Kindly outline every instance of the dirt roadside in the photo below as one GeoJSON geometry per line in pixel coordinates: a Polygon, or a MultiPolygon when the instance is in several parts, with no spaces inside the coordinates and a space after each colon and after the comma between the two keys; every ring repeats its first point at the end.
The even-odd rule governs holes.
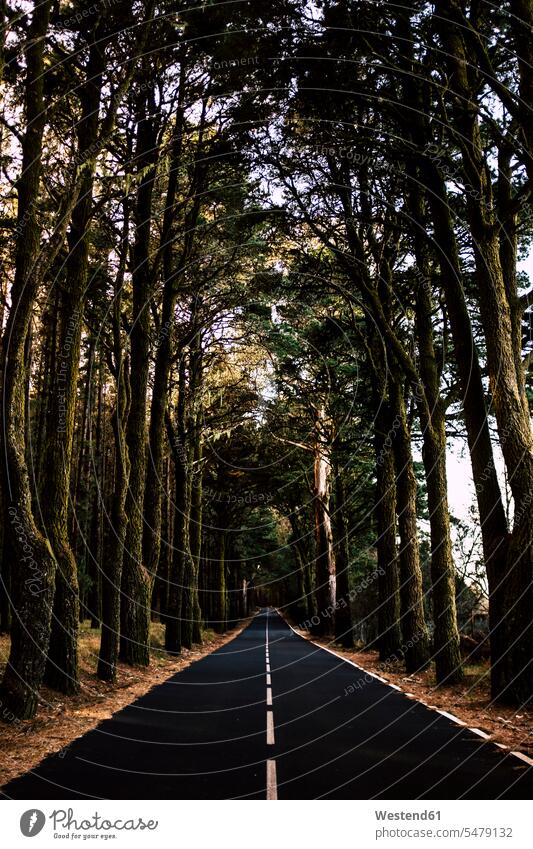
{"type": "MultiPolygon", "coordinates": [[[[73,741],[171,676],[234,639],[250,623],[249,619],[241,621],[236,628],[223,635],[207,632],[203,643],[190,650],[184,649],[179,657],[170,657],[162,650],[163,626],[155,622],[152,626],[152,655],[150,668],[133,668],[121,663],[116,684],[112,686],[99,680],[95,675],[100,635],[99,630],[92,630],[84,622],[80,636],[80,667],[81,691],[77,696],[67,697],[45,687],[40,691],[38,714],[31,720],[9,720],[9,715],[0,703],[0,714],[4,717],[0,724],[0,786],[34,767],[46,756],[55,752],[60,758],[73,741]]],[[[9,649],[9,637],[0,637],[0,675],[6,662],[9,649]]]]}

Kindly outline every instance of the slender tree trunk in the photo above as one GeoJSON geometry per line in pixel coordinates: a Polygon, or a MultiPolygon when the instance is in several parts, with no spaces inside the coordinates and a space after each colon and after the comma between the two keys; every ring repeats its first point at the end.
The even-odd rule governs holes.
{"type": "Polygon", "coordinates": [[[173,546],[168,595],[169,601],[165,634],[165,647],[170,652],[176,654],[181,651],[184,637],[188,645],[192,645],[192,617],[190,588],[191,572],[191,558],[189,538],[190,493],[189,480],[190,455],[188,450],[186,428],[186,359],[182,356],[179,366],[178,397],[176,416],[176,429],[173,428],[167,414],[167,425],[174,463],[174,475],[175,481],[173,546]]]}
{"type": "Polygon", "coordinates": [[[111,506],[111,524],[107,549],[101,566],[102,594],[101,606],[102,616],[102,626],[100,650],[98,659],[97,674],[100,679],[115,682],[119,655],[120,613],[120,597],[122,562],[128,519],[125,509],[129,477],[129,458],[126,440],[126,425],[130,401],[128,383],[124,364],[118,373],[117,398],[117,406],[114,412],[112,422],[115,441],[115,481],[111,506]]]}
{"type": "Polygon", "coordinates": [[[138,97],[138,129],[136,155],[139,171],[144,173],[138,189],[135,213],[136,232],[133,256],[132,282],[133,288],[133,317],[131,333],[131,375],[135,382],[135,390],[131,395],[131,403],[127,426],[127,445],[130,463],[129,484],[125,508],[128,519],[123,559],[120,656],[123,661],[134,666],[148,666],[150,659],[150,632],[152,587],[157,561],[151,573],[143,561],[144,499],[146,480],[148,435],[147,430],[147,402],[150,337],[150,238],[153,188],[158,155],[157,142],[157,130],[152,91],[145,91],[138,97]]]}
{"type": "Polygon", "coordinates": [[[216,633],[224,633],[226,629],[227,613],[227,595],[226,572],[226,556],[227,530],[220,525],[217,534],[218,547],[216,560],[214,564],[215,568],[215,587],[213,599],[213,627],[216,633]]]}
{"type": "Polygon", "coordinates": [[[109,358],[110,369],[115,379],[116,391],[116,405],[112,415],[112,425],[115,445],[114,468],[114,477],[111,500],[111,519],[105,553],[101,565],[101,604],[102,624],[101,639],[97,670],[97,675],[101,680],[116,681],[119,647],[122,567],[128,517],[125,510],[129,481],[130,465],[127,441],[127,424],[131,402],[131,391],[128,370],[128,360],[124,357],[121,333],[121,314],[122,292],[128,248],[127,238],[129,218],[127,201],[124,201],[124,223],[122,248],[119,271],[115,283],[112,324],[113,336],[113,356],[109,358]]]}
{"type": "Polygon", "coordinates": [[[346,648],[354,648],[354,637],[350,601],[350,581],[349,570],[350,564],[348,527],[346,519],[344,482],[342,478],[342,470],[336,462],[335,467],[335,525],[336,593],[335,636],[337,642],[346,648]]]}
{"type": "Polygon", "coordinates": [[[102,356],[100,351],[98,363],[98,390],[96,423],[94,443],[95,447],[94,461],[94,468],[96,479],[93,485],[93,494],[90,515],[91,522],[87,558],[87,570],[90,580],[90,587],[88,593],[88,611],[91,622],[91,628],[99,628],[101,621],[101,576],[100,572],[102,561],[102,505],[103,491],[102,470],[103,466],[102,461],[103,448],[102,444],[103,430],[103,386],[104,372],[102,356]]]}
{"type": "Polygon", "coordinates": [[[408,429],[405,405],[400,384],[397,380],[391,380],[391,397],[394,420],[397,425],[393,441],[396,471],[396,483],[398,526],[400,542],[399,559],[400,585],[400,622],[406,671],[412,673],[428,665],[430,657],[429,637],[424,614],[424,599],[418,537],[416,502],[417,492],[416,478],[414,473],[410,434],[408,429]]]}
{"type": "MultiPolygon", "coordinates": [[[[198,590],[201,549],[203,452],[201,425],[202,421],[201,402],[201,391],[203,376],[203,357],[201,332],[198,330],[191,344],[190,361],[190,402],[189,425],[191,445],[191,464],[189,504],[189,536],[191,559],[191,602],[192,624],[192,642],[201,643],[201,613],[198,590]]],[[[199,307],[198,301],[195,307],[197,311],[199,307]]]]}
{"type": "Polygon", "coordinates": [[[374,513],[376,521],[377,540],[378,594],[378,644],[380,659],[385,661],[398,654],[401,650],[399,575],[398,553],[396,542],[396,486],[394,460],[392,445],[392,419],[388,402],[382,398],[375,421],[376,492],[374,513]]]}
{"type": "Polygon", "coordinates": [[[171,458],[167,457],[164,464],[164,499],[162,513],[161,540],[160,552],[156,582],[157,596],[161,623],[166,623],[166,617],[168,609],[168,591],[172,552],[172,541],[173,537],[172,522],[173,499],[172,495],[171,468],[171,458]]]}
{"type": "Polygon", "coordinates": [[[325,424],[325,412],[323,408],[318,408],[316,415],[315,427],[316,431],[314,457],[314,509],[316,550],[315,555],[316,593],[319,623],[313,626],[313,632],[320,635],[334,633],[335,624],[334,617],[336,594],[336,579],[331,518],[329,509],[331,486],[331,466],[326,447],[325,424]]]}
{"type": "Polygon", "coordinates": [[[189,535],[193,574],[193,591],[192,595],[193,621],[193,628],[192,639],[194,643],[202,643],[202,613],[199,600],[199,574],[201,565],[202,517],[203,504],[202,495],[202,478],[203,474],[202,463],[202,447],[199,415],[196,420],[194,439],[194,465],[193,469],[189,535]]]}
{"type": "MultiPolygon", "coordinates": [[[[418,289],[416,312],[416,326],[420,360],[420,372],[428,404],[418,403],[423,440],[422,455],[426,476],[431,542],[431,569],[434,634],[433,647],[437,683],[452,683],[462,679],[462,669],[455,597],[455,567],[453,561],[450,522],[447,491],[445,410],[440,393],[439,379],[434,348],[431,319],[432,309],[430,294],[427,287],[420,285],[418,289]]],[[[423,266],[419,255],[418,260],[425,279],[429,278],[427,266],[423,266]]]]}
{"type": "Polygon", "coordinates": [[[286,510],[292,531],[292,539],[289,544],[294,554],[298,568],[298,583],[299,611],[298,615],[302,622],[306,620],[311,620],[316,613],[316,602],[313,590],[311,574],[312,556],[304,542],[304,532],[298,518],[299,508],[289,505],[286,510]]]}

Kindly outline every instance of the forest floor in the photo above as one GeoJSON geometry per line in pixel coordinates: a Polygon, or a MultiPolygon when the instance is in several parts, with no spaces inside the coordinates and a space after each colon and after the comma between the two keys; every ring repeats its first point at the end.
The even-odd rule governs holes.
{"type": "Polygon", "coordinates": [[[308,632],[294,628],[297,633],[306,639],[335,651],[361,668],[379,676],[430,707],[446,711],[459,719],[469,727],[478,729],[488,734],[493,742],[533,757],[533,713],[531,706],[518,709],[501,705],[492,701],[490,695],[490,670],[488,660],[474,664],[464,663],[464,678],[461,683],[448,686],[436,686],[434,668],[408,676],[400,662],[388,663],[385,670],[377,651],[372,650],[348,650],[327,639],[314,638],[308,632]]]}
{"type": "MultiPolygon", "coordinates": [[[[248,619],[241,621],[237,627],[223,635],[217,635],[210,631],[204,632],[204,642],[190,650],[184,649],[179,657],[169,657],[163,649],[164,625],[153,622],[151,628],[152,650],[151,666],[147,668],[132,668],[120,662],[116,684],[112,685],[99,680],[95,675],[100,637],[100,629],[91,629],[87,621],[82,624],[80,634],[80,668],[81,690],[77,696],[65,696],[45,687],[41,689],[36,717],[31,720],[6,720],[7,716],[0,703],[0,714],[5,719],[0,724],[0,786],[37,765],[47,755],[56,752],[62,757],[72,742],[157,685],[236,637],[250,623],[248,619]]],[[[0,674],[2,674],[9,652],[9,636],[0,636],[0,674]]]]}

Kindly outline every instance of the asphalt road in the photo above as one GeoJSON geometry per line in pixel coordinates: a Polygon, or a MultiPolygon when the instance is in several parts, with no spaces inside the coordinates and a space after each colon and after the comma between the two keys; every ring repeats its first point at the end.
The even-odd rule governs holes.
{"type": "Polygon", "coordinates": [[[297,636],[275,611],[262,611],[237,638],[163,683],[71,744],[63,756],[51,755],[33,770],[1,788],[4,799],[221,799],[238,798],[261,799],[460,799],[531,798],[533,791],[533,769],[516,757],[398,691],[369,676],[351,664],[297,636]]]}

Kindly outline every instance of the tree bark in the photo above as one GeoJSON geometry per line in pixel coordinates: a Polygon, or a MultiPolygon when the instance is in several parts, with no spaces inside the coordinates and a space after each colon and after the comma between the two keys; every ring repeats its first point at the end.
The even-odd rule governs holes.
{"type": "Polygon", "coordinates": [[[316,409],[314,461],[314,486],[315,552],[315,574],[316,578],[315,591],[317,602],[319,623],[313,626],[313,632],[319,635],[334,634],[335,623],[336,579],[332,528],[330,511],[331,477],[331,466],[326,445],[327,441],[325,431],[325,411],[323,407],[316,409]]]}
{"type": "MultiPolygon", "coordinates": [[[[435,662],[437,684],[452,683],[462,680],[462,669],[455,597],[455,566],[453,561],[447,487],[445,409],[440,393],[439,377],[435,354],[431,319],[432,303],[428,286],[419,285],[416,304],[416,329],[420,361],[420,373],[427,403],[418,403],[423,440],[422,454],[426,477],[431,539],[431,571],[434,632],[433,645],[433,658],[435,662]]],[[[425,279],[429,279],[429,269],[420,252],[417,259],[425,279]]]]}
{"type": "Polygon", "coordinates": [[[457,0],[437,1],[436,27],[446,51],[446,62],[452,99],[452,133],[461,150],[465,181],[471,188],[466,203],[475,260],[477,287],[481,320],[485,336],[490,387],[497,421],[500,442],[513,497],[515,510],[503,594],[502,644],[507,646],[501,665],[504,687],[499,694],[504,701],[521,704],[529,699],[533,688],[533,624],[530,612],[533,606],[533,498],[533,438],[528,400],[524,388],[522,366],[517,357],[522,342],[517,336],[515,279],[505,278],[500,247],[500,231],[496,220],[490,175],[486,164],[479,122],[478,93],[469,74],[469,57],[462,28],[462,9],[457,0]]]}
{"type": "Polygon", "coordinates": [[[143,174],[137,193],[135,212],[135,235],[132,276],[133,298],[133,311],[131,334],[131,375],[135,382],[127,424],[127,445],[130,463],[129,484],[125,508],[128,519],[123,557],[122,578],[120,658],[131,666],[148,666],[150,661],[151,596],[154,572],[150,572],[143,561],[144,499],[146,480],[148,435],[147,430],[147,402],[150,338],[150,321],[149,306],[151,297],[150,274],[150,239],[153,189],[158,156],[156,114],[151,90],[139,91],[136,107],[138,122],[136,156],[139,172],[143,174]]]}
{"type": "Polygon", "coordinates": [[[436,258],[440,266],[442,286],[444,290],[462,393],[462,401],[473,477],[479,513],[484,556],[489,588],[489,611],[491,662],[491,694],[495,699],[505,686],[505,679],[503,661],[507,650],[505,630],[503,626],[504,614],[503,590],[505,586],[509,540],[507,519],[500,489],[489,428],[488,413],[480,365],[462,280],[462,272],[444,180],[439,170],[433,165],[427,164],[423,179],[429,189],[428,202],[434,223],[435,239],[439,249],[436,258]]]}
{"type": "Polygon", "coordinates": [[[350,565],[348,528],[345,510],[345,495],[344,482],[342,478],[343,471],[336,461],[334,474],[335,482],[335,515],[334,527],[335,531],[336,589],[335,636],[337,642],[345,648],[354,648],[354,637],[350,598],[350,580],[349,571],[350,565]]]}
{"type": "Polygon", "coordinates": [[[123,355],[123,343],[121,335],[121,314],[122,292],[128,248],[127,236],[129,224],[128,204],[125,199],[123,237],[119,271],[115,283],[112,318],[113,344],[113,355],[109,355],[109,366],[115,380],[116,392],[116,404],[112,416],[112,425],[115,445],[114,468],[114,482],[111,501],[111,518],[105,553],[101,566],[101,603],[102,623],[101,638],[97,669],[97,674],[100,679],[112,682],[116,680],[119,649],[122,567],[128,518],[125,509],[129,482],[130,466],[127,438],[127,424],[131,402],[131,392],[127,358],[123,355]]]}
{"type": "Polygon", "coordinates": [[[174,516],[173,549],[169,579],[168,606],[165,634],[165,648],[171,653],[178,654],[184,644],[183,638],[192,645],[192,614],[190,589],[191,571],[191,559],[189,535],[190,499],[189,475],[190,471],[190,454],[188,449],[186,429],[186,393],[187,379],[186,358],[182,355],[179,365],[178,392],[178,400],[176,414],[176,427],[172,426],[169,415],[167,415],[167,426],[174,464],[175,493],[174,500],[174,516]]]}
{"type": "Polygon", "coordinates": [[[68,238],[69,250],[66,262],[66,285],[61,294],[58,333],[58,359],[46,451],[48,459],[45,469],[43,487],[46,496],[43,500],[43,519],[58,565],[48,661],[45,674],[46,684],[68,695],[79,691],[78,647],[79,607],[79,592],[76,560],[69,539],[68,514],[72,457],[84,302],[88,275],[89,249],[89,224],[92,214],[92,197],[95,166],[93,151],[98,136],[100,103],[105,59],[98,28],[90,47],[86,82],[81,92],[82,116],[78,126],[78,156],[84,167],[79,198],[73,210],[68,238]]]}
{"type": "Polygon", "coordinates": [[[56,561],[49,542],[37,528],[31,508],[31,492],[25,456],[25,345],[37,293],[38,283],[35,267],[40,245],[40,227],[36,216],[41,173],[42,143],[46,114],[43,92],[45,38],[49,25],[50,2],[35,4],[26,45],[25,117],[27,130],[24,137],[21,175],[18,180],[17,245],[14,281],[11,294],[11,307],[4,335],[4,376],[2,418],[4,423],[2,453],[5,459],[5,481],[4,490],[7,527],[14,561],[18,561],[16,570],[12,568],[12,593],[14,617],[11,633],[11,648],[0,691],[1,703],[18,718],[25,719],[35,716],[39,688],[43,677],[49,640],[56,561]]]}
{"type": "Polygon", "coordinates": [[[218,547],[217,554],[214,565],[215,569],[215,586],[213,602],[213,627],[216,633],[224,633],[226,629],[227,613],[227,594],[226,571],[226,553],[227,531],[225,528],[219,527],[217,534],[218,547]]]}
{"type": "Polygon", "coordinates": [[[378,599],[378,648],[381,661],[386,661],[394,656],[398,656],[401,649],[399,574],[398,553],[396,541],[396,486],[394,460],[392,445],[392,418],[388,401],[382,397],[375,420],[375,467],[376,483],[374,512],[377,535],[378,599]]]}
{"type": "Polygon", "coordinates": [[[424,668],[428,665],[430,658],[430,645],[424,610],[424,598],[418,536],[416,501],[417,495],[417,485],[413,467],[413,461],[410,436],[401,384],[398,380],[391,380],[391,398],[394,421],[397,425],[393,440],[396,474],[397,512],[400,543],[399,557],[400,597],[400,624],[403,644],[402,649],[405,660],[406,672],[411,673],[424,668]]]}

